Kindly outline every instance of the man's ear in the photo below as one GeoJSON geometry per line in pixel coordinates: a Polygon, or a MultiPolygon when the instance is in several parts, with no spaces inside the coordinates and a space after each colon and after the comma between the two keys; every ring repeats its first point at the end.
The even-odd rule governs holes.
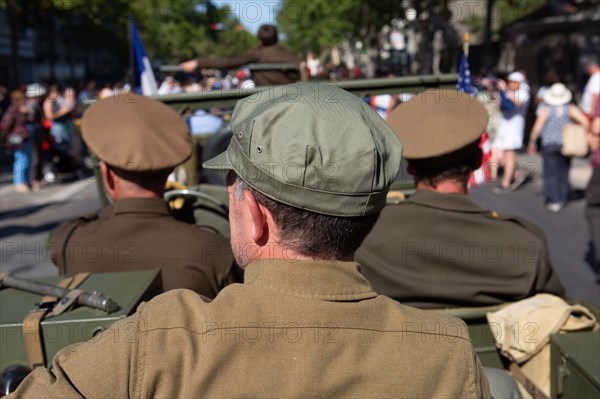
{"type": "Polygon", "coordinates": [[[248,190],[244,190],[244,200],[246,204],[252,220],[251,232],[253,241],[255,242],[259,242],[264,240],[264,235],[268,234],[267,223],[267,216],[264,209],[256,200],[252,193],[248,190]]]}
{"type": "Polygon", "coordinates": [[[110,197],[112,197],[112,193],[115,191],[115,177],[114,173],[108,166],[105,162],[101,161],[100,166],[101,173],[104,184],[105,189],[110,197]]]}

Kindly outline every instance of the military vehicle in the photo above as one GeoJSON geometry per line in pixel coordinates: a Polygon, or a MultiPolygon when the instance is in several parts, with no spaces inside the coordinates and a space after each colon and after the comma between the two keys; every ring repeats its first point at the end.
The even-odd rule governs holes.
{"type": "Polygon", "coordinates": [[[0,275],[0,371],[0,396],[12,392],[23,378],[36,367],[49,367],[55,354],[61,349],[73,343],[82,342],[92,339],[114,323],[134,313],[138,305],[143,301],[147,301],[161,292],[160,269],[140,271],[78,275],[72,278],[52,277],[29,280],[20,279],[7,275],[0,275]]]}
{"type": "MultiPolygon", "coordinates": [[[[488,307],[436,309],[427,311],[442,312],[460,318],[467,323],[475,350],[484,366],[509,371],[522,387],[525,396],[530,395],[535,398],[559,398],[600,397],[600,334],[597,323],[584,331],[552,335],[544,353],[545,358],[537,361],[535,368],[548,370],[548,380],[545,386],[538,386],[514,363],[502,354],[496,343],[495,334],[499,333],[498,329],[491,327],[486,316],[507,306],[507,304],[488,307]]],[[[209,224],[229,237],[228,222],[221,211],[227,202],[227,193],[224,186],[206,183],[214,181],[201,170],[201,163],[225,150],[231,136],[221,132],[219,136],[196,138],[196,145],[202,148],[202,156],[196,158],[200,161],[194,164],[197,168],[199,181],[186,189],[166,192],[165,199],[172,200],[179,196],[187,198],[188,207],[187,216],[181,215],[182,219],[195,222],[199,225],[209,224]]],[[[430,88],[456,87],[457,75],[448,74],[399,78],[344,81],[335,83],[322,82],[317,93],[308,93],[323,98],[332,97],[339,88],[349,91],[362,98],[384,94],[410,94],[430,88]]],[[[184,112],[188,109],[218,107],[231,110],[237,100],[262,90],[254,89],[235,92],[223,92],[189,95],[162,96],[157,98],[180,112],[184,112]]],[[[388,203],[400,201],[414,192],[414,183],[404,162],[401,171],[391,188],[388,203]]],[[[578,302],[590,311],[592,319],[599,320],[600,310],[591,304],[578,302]]],[[[522,336],[532,332],[527,326],[520,326],[522,336]]],[[[269,88],[263,88],[263,95],[269,95],[269,88]]],[[[298,94],[291,92],[291,98],[298,94]]]]}
{"type": "MultiPolygon", "coordinates": [[[[467,323],[476,352],[484,366],[509,371],[524,387],[532,397],[547,398],[600,397],[600,331],[585,331],[551,335],[547,349],[548,357],[541,365],[548,371],[549,389],[544,390],[537,386],[505,357],[497,347],[493,329],[486,319],[486,315],[506,305],[492,307],[439,309],[430,311],[447,313],[460,318],[467,323]]],[[[32,336],[41,338],[42,357],[46,366],[50,366],[51,359],[59,349],[69,344],[90,339],[116,321],[134,312],[138,303],[157,293],[158,271],[142,272],[123,272],[117,279],[114,273],[92,275],[79,287],[91,293],[101,291],[119,306],[110,312],[84,306],[74,307],[59,315],[44,319],[32,336]]],[[[225,150],[232,135],[226,128],[213,134],[194,136],[194,155],[175,175],[184,176],[165,193],[165,200],[169,201],[177,218],[201,226],[208,226],[229,238],[228,200],[223,176],[210,175],[201,169],[202,162],[225,150]]],[[[0,395],[12,391],[32,367],[27,347],[29,328],[22,323],[29,311],[38,311],[42,293],[36,286],[37,293],[19,291],[15,288],[1,288],[0,293],[0,334],[2,338],[0,356],[0,395]]],[[[323,82],[312,95],[325,97],[334,95],[336,90],[342,88],[362,97],[384,94],[414,93],[428,88],[455,87],[457,75],[444,75],[347,81],[333,83],[323,82]]],[[[258,92],[269,96],[270,87],[252,89],[155,97],[174,108],[184,116],[195,109],[218,110],[218,114],[227,116],[232,110],[237,100],[258,92]]],[[[388,202],[400,201],[413,192],[414,185],[404,165],[398,179],[392,186],[393,195],[388,198],[388,202]]],[[[101,184],[97,185],[102,204],[108,203],[101,184]]],[[[599,310],[591,305],[585,304],[595,318],[599,318],[599,310]]],[[[38,282],[57,283],[61,278],[38,279],[38,282]]],[[[63,296],[68,297],[68,290],[57,295],[61,298],[50,303],[61,303],[63,296]]],[[[297,94],[290,91],[291,98],[297,94]]]]}

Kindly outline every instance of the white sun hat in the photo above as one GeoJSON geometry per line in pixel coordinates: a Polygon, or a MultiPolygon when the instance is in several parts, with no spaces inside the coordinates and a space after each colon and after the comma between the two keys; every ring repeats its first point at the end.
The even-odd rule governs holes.
{"type": "Polygon", "coordinates": [[[525,76],[523,73],[516,71],[508,75],[507,80],[510,81],[518,82],[520,83],[526,81],[525,76]]]}
{"type": "Polygon", "coordinates": [[[544,102],[549,105],[554,106],[558,106],[570,103],[572,96],[571,91],[567,89],[565,85],[561,83],[555,83],[544,93],[543,98],[544,102]]]}

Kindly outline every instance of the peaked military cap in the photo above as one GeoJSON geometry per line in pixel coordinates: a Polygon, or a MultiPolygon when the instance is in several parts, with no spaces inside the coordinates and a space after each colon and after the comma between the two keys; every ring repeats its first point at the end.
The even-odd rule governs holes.
{"type": "Polygon", "coordinates": [[[290,85],[270,87],[238,102],[234,110],[231,123],[233,138],[227,150],[215,158],[204,163],[204,168],[213,169],[232,170],[251,187],[277,201],[299,208],[318,213],[345,217],[366,215],[378,212],[385,206],[388,188],[399,172],[401,159],[402,145],[392,130],[379,115],[358,97],[333,85],[299,83],[290,85]]]}
{"type": "Polygon", "coordinates": [[[388,118],[388,122],[404,145],[404,158],[414,162],[419,162],[420,166],[435,168],[442,168],[467,156],[478,149],[480,138],[487,126],[488,116],[487,112],[481,103],[474,97],[453,89],[440,89],[438,90],[427,90],[417,94],[412,98],[392,111],[388,118]]]}
{"type": "Polygon", "coordinates": [[[134,172],[154,171],[172,168],[186,161],[192,154],[192,142],[188,128],[182,117],[174,110],[158,101],[130,93],[123,93],[116,96],[108,97],[99,101],[86,110],[82,119],[82,134],[84,140],[92,152],[101,160],[114,167],[134,172]]]}

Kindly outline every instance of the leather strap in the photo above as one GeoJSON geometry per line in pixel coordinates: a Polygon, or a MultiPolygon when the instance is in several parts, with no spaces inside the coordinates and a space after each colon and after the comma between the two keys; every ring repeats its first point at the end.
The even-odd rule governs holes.
{"type": "Polygon", "coordinates": [[[41,322],[46,314],[46,310],[41,310],[37,310],[30,313],[26,316],[23,322],[23,333],[26,350],[30,366],[32,370],[38,367],[45,367],[45,359],[43,347],[43,337],[41,333],[41,322]]]}
{"type": "Polygon", "coordinates": [[[91,273],[87,272],[83,273],[79,273],[72,277],[71,276],[72,280],[66,288],[73,289],[77,288],[81,284],[87,279],[91,273]]]}
{"type": "Polygon", "coordinates": [[[549,399],[541,389],[532,381],[528,378],[519,366],[515,363],[511,361],[509,368],[511,374],[517,381],[521,383],[526,390],[531,394],[534,399],[549,399]]]}
{"type": "Polygon", "coordinates": [[[45,367],[45,360],[43,342],[43,337],[41,329],[41,323],[44,318],[50,316],[56,316],[61,314],[71,306],[83,291],[74,289],[80,285],[91,273],[80,273],[74,276],[65,278],[58,283],[58,287],[71,289],[68,295],[57,303],[58,299],[53,296],[44,296],[38,304],[40,308],[31,312],[24,318],[23,325],[23,333],[26,350],[31,370],[40,367],[45,367]],[[48,310],[52,307],[51,311],[48,310]]]}
{"type": "Polygon", "coordinates": [[[77,299],[83,292],[82,290],[73,289],[54,306],[51,311],[46,314],[47,317],[53,317],[57,316],[61,314],[68,309],[74,304],[77,299]]]}

